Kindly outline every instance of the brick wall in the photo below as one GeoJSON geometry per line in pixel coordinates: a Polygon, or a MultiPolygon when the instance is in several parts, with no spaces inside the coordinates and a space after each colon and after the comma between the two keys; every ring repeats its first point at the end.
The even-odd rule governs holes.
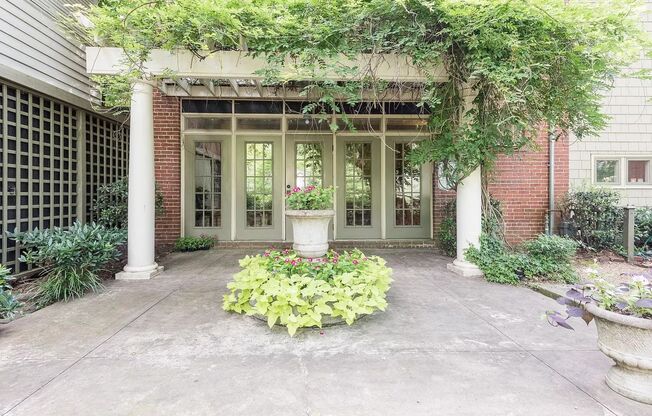
{"type": "MultiPolygon", "coordinates": [[[[525,150],[511,156],[500,157],[489,177],[489,191],[501,204],[505,220],[507,240],[512,244],[516,244],[533,237],[545,231],[546,216],[548,207],[548,157],[549,153],[546,128],[542,128],[535,141],[538,146],[537,150],[525,150]]],[[[569,150],[568,139],[564,137],[556,143],[555,152],[555,194],[556,200],[567,192],[569,183],[568,156],[569,150]]],[[[439,230],[445,204],[455,198],[455,192],[440,190],[435,179],[434,190],[434,208],[435,219],[434,224],[435,236],[439,230]]]]}
{"type": "Polygon", "coordinates": [[[180,192],[181,186],[181,168],[180,164],[181,158],[180,131],[180,100],[176,97],[163,96],[157,89],[154,96],[154,130],[155,152],[155,174],[158,187],[164,197],[164,213],[156,218],[156,243],[158,251],[167,251],[181,234],[181,196],[180,192]]]}
{"type": "MultiPolygon", "coordinates": [[[[491,175],[489,189],[493,196],[501,201],[506,223],[507,240],[514,244],[530,238],[544,231],[546,214],[548,207],[548,146],[546,129],[541,129],[536,141],[539,147],[536,151],[528,150],[509,157],[501,157],[491,175]]],[[[155,169],[157,183],[164,197],[164,213],[156,220],[156,237],[157,247],[164,250],[170,247],[181,234],[181,170],[180,163],[181,155],[180,132],[180,100],[175,97],[164,96],[157,91],[154,98],[155,169]]],[[[556,197],[563,195],[568,190],[569,160],[569,152],[568,139],[564,138],[556,143],[556,197]]],[[[455,198],[455,192],[438,189],[436,173],[433,188],[434,230],[437,235],[446,203],[455,198]]]]}

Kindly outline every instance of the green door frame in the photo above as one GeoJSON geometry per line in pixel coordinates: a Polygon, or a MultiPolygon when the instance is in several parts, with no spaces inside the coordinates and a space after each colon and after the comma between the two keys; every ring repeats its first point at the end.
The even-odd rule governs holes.
{"type": "Polygon", "coordinates": [[[396,225],[396,188],[395,184],[396,180],[396,143],[414,143],[423,139],[417,139],[407,136],[387,136],[386,141],[388,148],[386,152],[386,199],[385,203],[386,209],[386,239],[414,239],[431,238],[431,232],[432,192],[433,183],[432,164],[428,163],[421,166],[420,173],[420,211],[419,225],[396,225]]]}
{"type": "Polygon", "coordinates": [[[184,134],[184,173],[185,179],[184,196],[184,236],[197,236],[204,235],[226,239],[230,239],[231,229],[231,206],[230,202],[231,192],[231,180],[229,180],[231,169],[231,154],[232,136],[221,134],[204,134],[200,135],[184,134]],[[196,144],[201,142],[218,142],[222,145],[220,151],[221,155],[220,211],[221,221],[219,226],[197,226],[195,221],[197,205],[196,163],[195,156],[196,144]]]}
{"type": "Polygon", "coordinates": [[[339,135],[336,139],[336,170],[337,168],[336,211],[337,238],[353,240],[358,239],[378,239],[382,238],[381,215],[381,138],[373,135],[339,135]],[[346,226],[346,198],[345,167],[346,155],[345,153],[346,145],[350,143],[371,143],[371,154],[368,161],[371,162],[371,225],[351,226],[346,226]]]}
{"type": "Polygon", "coordinates": [[[284,159],[282,149],[282,134],[238,134],[236,138],[236,234],[236,240],[247,240],[280,241],[283,237],[283,213],[284,191],[284,159]],[[272,173],[273,177],[271,194],[272,198],[272,225],[252,227],[247,225],[247,211],[246,206],[247,200],[246,176],[245,149],[247,144],[270,143],[272,147],[272,173]]]}

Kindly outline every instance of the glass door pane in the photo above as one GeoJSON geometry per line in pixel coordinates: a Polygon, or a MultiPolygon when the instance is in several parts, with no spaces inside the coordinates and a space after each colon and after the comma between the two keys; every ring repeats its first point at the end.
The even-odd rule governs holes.
{"type": "Polygon", "coordinates": [[[416,143],[406,143],[396,143],[394,147],[395,165],[393,181],[394,187],[394,226],[421,226],[421,221],[420,207],[421,199],[421,171],[420,167],[410,163],[407,157],[408,152],[416,147],[416,143]]]}
{"type": "Polygon", "coordinates": [[[371,142],[354,142],[345,144],[344,164],[345,166],[344,172],[345,194],[345,211],[346,226],[372,226],[371,204],[372,196],[372,175],[371,142]]]}
{"type": "Polygon", "coordinates": [[[195,142],[195,205],[195,227],[221,227],[221,215],[222,181],[221,142],[195,142]]]}
{"type": "Polygon", "coordinates": [[[388,147],[386,155],[386,182],[387,186],[386,193],[387,198],[386,203],[387,208],[386,233],[387,238],[431,238],[430,226],[431,222],[432,188],[432,165],[428,164],[421,166],[411,163],[408,158],[409,152],[417,146],[417,139],[409,137],[386,137],[388,147]]]}
{"type": "Polygon", "coordinates": [[[295,185],[302,188],[309,185],[318,186],[323,186],[323,143],[319,142],[295,142],[295,185]]]}
{"type": "Polygon", "coordinates": [[[346,136],[339,136],[337,140],[336,150],[337,170],[337,239],[372,239],[381,237],[380,214],[381,193],[380,184],[381,167],[380,160],[380,138],[369,136],[356,137],[346,136]]]}
{"type": "Polygon", "coordinates": [[[236,240],[280,240],[282,236],[282,227],[283,179],[281,161],[281,137],[274,135],[249,135],[236,137],[236,158],[238,162],[236,168],[236,240]]]}
{"type": "Polygon", "coordinates": [[[246,227],[271,227],[273,224],[273,216],[274,212],[273,205],[273,157],[272,153],[273,143],[269,142],[256,142],[252,143],[245,143],[245,162],[246,204],[246,227]]]}
{"type": "Polygon", "coordinates": [[[202,235],[216,236],[221,239],[231,239],[230,202],[231,184],[228,179],[231,167],[230,160],[231,136],[207,135],[185,135],[184,158],[185,162],[184,173],[184,234],[197,236],[202,235]]]}
{"type": "MultiPolygon", "coordinates": [[[[298,186],[302,188],[309,185],[322,186],[329,186],[333,185],[332,152],[332,134],[288,134],[286,137],[286,190],[298,186]]],[[[293,241],[293,233],[292,226],[290,221],[286,221],[286,241],[293,241]]],[[[329,229],[329,238],[333,238],[333,229],[329,229]]]]}

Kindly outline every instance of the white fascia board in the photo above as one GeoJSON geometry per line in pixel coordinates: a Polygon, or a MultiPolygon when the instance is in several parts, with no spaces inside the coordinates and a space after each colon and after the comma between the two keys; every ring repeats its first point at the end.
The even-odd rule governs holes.
{"type": "MultiPolygon", "coordinates": [[[[246,79],[261,80],[265,77],[259,74],[267,67],[267,61],[263,58],[255,58],[245,52],[239,51],[218,51],[201,60],[185,49],[172,52],[160,49],[151,50],[149,59],[144,65],[145,74],[152,76],[165,76],[173,72],[174,76],[207,79],[246,79]]],[[[347,67],[355,67],[359,69],[355,77],[349,77],[329,71],[323,74],[319,74],[318,78],[336,81],[352,80],[368,76],[387,81],[404,82],[425,82],[428,77],[414,65],[408,56],[393,54],[363,54],[354,60],[342,56],[340,63],[347,67]]],[[[86,47],[87,74],[106,75],[119,75],[126,69],[128,60],[121,48],[103,47],[86,47]]],[[[315,74],[299,72],[295,63],[288,59],[280,75],[282,79],[297,81],[313,79],[315,74]]],[[[447,81],[446,71],[440,65],[432,73],[431,80],[438,82],[447,81]]]]}

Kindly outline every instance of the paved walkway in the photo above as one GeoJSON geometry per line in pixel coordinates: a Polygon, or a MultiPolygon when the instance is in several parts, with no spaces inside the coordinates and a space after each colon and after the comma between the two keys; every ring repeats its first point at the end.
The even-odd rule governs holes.
{"type": "Polygon", "coordinates": [[[103,293],[64,304],[57,304],[0,328],[0,415],[154,415],[410,415],[560,415],[652,415],[652,408],[620,397],[608,388],[602,378],[611,364],[596,348],[595,328],[578,325],[575,332],[551,328],[541,318],[542,312],[556,303],[525,288],[489,284],[481,280],[456,277],[445,270],[446,259],[425,250],[373,250],[387,258],[396,273],[388,311],[364,319],[353,326],[301,331],[292,339],[280,328],[270,329],[256,319],[222,312],[221,297],[243,251],[216,250],[190,254],[174,254],[165,260],[166,272],[155,280],[140,282],[111,282],[103,293]]]}

